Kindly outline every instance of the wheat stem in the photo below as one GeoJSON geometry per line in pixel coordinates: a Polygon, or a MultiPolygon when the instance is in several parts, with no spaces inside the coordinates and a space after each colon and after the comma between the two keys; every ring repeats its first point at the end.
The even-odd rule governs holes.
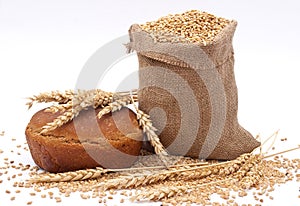
{"type": "MultiPolygon", "coordinates": [[[[135,171],[146,170],[161,169],[165,169],[165,166],[154,166],[152,167],[141,167],[131,168],[109,169],[104,169],[100,167],[98,167],[94,169],[89,169],[73,171],[69,172],[57,173],[44,173],[37,175],[33,177],[28,181],[36,183],[39,182],[54,182],[75,181],[91,179],[92,179],[100,177],[101,175],[110,172],[114,172],[135,171]]],[[[209,164],[206,162],[198,162],[200,163],[186,164],[174,165],[168,166],[171,168],[175,168],[195,166],[205,165],[209,164]]]]}
{"type": "Polygon", "coordinates": [[[204,178],[211,175],[217,175],[217,177],[226,177],[230,176],[230,178],[223,179],[221,180],[203,184],[192,187],[188,186],[179,186],[163,188],[156,188],[152,190],[144,192],[133,197],[131,200],[139,200],[143,199],[154,200],[160,200],[164,198],[169,198],[176,195],[180,193],[185,193],[195,187],[201,187],[228,181],[238,181],[241,187],[248,188],[256,184],[259,180],[262,175],[257,166],[262,159],[260,155],[253,155],[251,153],[242,155],[235,160],[224,162],[206,166],[201,167],[202,172],[197,169],[201,168],[193,168],[178,170],[176,170],[179,174],[181,180],[189,180],[197,178],[204,178]],[[191,173],[192,170],[197,170],[191,173]]]}
{"type": "Polygon", "coordinates": [[[275,132],[265,140],[264,141],[261,145],[262,146],[264,146],[269,140],[273,138],[273,143],[275,141],[279,132],[279,130],[278,130],[275,132]]]}
{"type": "MultiPolygon", "coordinates": [[[[212,175],[226,176],[234,173],[241,168],[246,171],[246,168],[243,167],[243,164],[250,160],[254,160],[256,158],[250,158],[253,156],[250,154],[241,155],[241,156],[235,160],[203,166],[199,166],[190,168],[171,169],[161,172],[149,174],[140,173],[140,174],[124,176],[124,177],[107,181],[108,182],[101,183],[95,186],[96,187],[106,190],[114,188],[119,189],[134,188],[159,182],[164,181],[171,178],[176,178],[180,177],[185,180],[187,180],[206,177],[212,175]]],[[[242,174],[238,176],[243,176],[243,172],[242,174]]]]}
{"type": "Polygon", "coordinates": [[[290,149],[283,151],[273,154],[267,156],[263,156],[263,160],[264,159],[276,156],[282,154],[296,150],[300,149],[300,145],[298,145],[298,147],[290,149]]]}
{"type": "Polygon", "coordinates": [[[185,193],[192,189],[196,188],[205,187],[217,184],[235,180],[236,179],[228,178],[226,179],[220,180],[202,184],[200,185],[189,187],[191,186],[175,186],[163,187],[155,188],[149,191],[150,190],[148,190],[137,195],[132,197],[130,200],[133,201],[139,200],[138,201],[145,199],[143,200],[154,200],[156,201],[161,200],[164,198],[169,198],[177,195],[181,193],[185,193]]]}

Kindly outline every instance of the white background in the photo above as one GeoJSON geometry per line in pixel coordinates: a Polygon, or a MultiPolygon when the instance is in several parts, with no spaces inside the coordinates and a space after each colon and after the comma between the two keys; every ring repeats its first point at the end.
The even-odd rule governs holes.
{"type": "MultiPolygon", "coordinates": [[[[266,0],[225,0],[221,1],[203,0],[153,0],[149,1],[133,0],[112,0],[108,1],[82,0],[56,0],[48,1],[26,0],[0,0],[0,89],[1,93],[0,120],[0,131],[5,129],[6,135],[16,137],[24,142],[24,130],[31,116],[37,109],[27,111],[25,105],[25,97],[45,91],[74,88],[79,74],[89,57],[99,48],[106,43],[127,33],[129,26],[134,23],[143,23],[171,13],[178,13],[193,9],[203,10],[230,19],[238,20],[238,26],[234,38],[236,80],[239,91],[239,122],[254,135],[260,133],[263,138],[280,128],[280,135],[288,138],[288,142],[283,146],[289,148],[300,143],[299,137],[300,99],[299,89],[300,49],[300,3],[296,0],[292,1],[266,0]]],[[[137,60],[133,56],[128,60],[122,62],[115,67],[114,74],[107,77],[100,85],[103,89],[115,89],[124,76],[138,69],[137,60]]],[[[300,205],[300,200],[295,196],[290,196],[291,190],[297,190],[299,186],[293,184],[292,188],[281,189],[280,194],[271,205],[284,203],[287,198],[293,201],[291,205],[300,205]]],[[[292,157],[299,157],[299,151],[291,153],[292,157]]]]}

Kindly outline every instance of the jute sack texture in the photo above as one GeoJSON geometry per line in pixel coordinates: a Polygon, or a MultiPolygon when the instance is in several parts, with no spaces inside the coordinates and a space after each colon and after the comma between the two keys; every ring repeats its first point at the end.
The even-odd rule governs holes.
{"type": "Polygon", "coordinates": [[[227,160],[234,159],[244,153],[248,153],[260,145],[249,132],[239,125],[237,118],[238,104],[237,88],[234,73],[234,56],[232,40],[237,24],[233,19],[214,39],[214,40],[206,45],[202,44],[189,43],[157,42],[150,34],[146,32],[137,24],[132,25],[129,30],[130,42],[126,45],[130,51],[136,51],[138,56],[139,66],[139,89],[138,96],[140,109],[150,114],[153,123],[159,130],[159,137],[162,143],[170,154],[188,156],[198,158],[227,160]]]}

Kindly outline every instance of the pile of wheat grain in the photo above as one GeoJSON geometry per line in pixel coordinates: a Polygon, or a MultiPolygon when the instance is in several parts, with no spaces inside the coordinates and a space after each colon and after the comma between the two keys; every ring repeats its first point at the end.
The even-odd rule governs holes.
{"type": "Polygon", "coordinates": [[[170,15],[162,17],[155,21],[145,23],[140,25],[141,28],[152,36],[155,41],[160,42],[165,42],[200,43],[206,45],[213,41],[216,36],[228,25],[230,21],[228,20],[208,13],[195,10],[191,10],[180,14],[170,15]]]}
{"type": "MultiPolygon", "coordinates": [[[[212,195],[218,194],[224,200],[226,204],[233,205],[238,205],[236,198],[252,195],[254,200],[256,200],[258,205],[262,204],[266,198],[273,199],[272,193],[278,184],[284,184],[295,179],[300,182],[300,159],[290,159],[284,158],[280,155],[265,157],[259,154],[246,154],[241,156],[235,160],[226,162],[219,162],[215,161],[205,162],[185,157],[168,156],[168,160],[173,164],[166,168],[158,156],[148,152],[142,151],[141,155],[136,163],[132,168],[121,170],[114,170],[99,168],[54,174],[50,173],[41,172],[36,166],[24,165],[6,157],[3,160],[4,164],[1,168],[1,178],[6,177],[5,184],[13,184],[14,191],[10,190],[6,190],[6,195],[10,196],[11,201],[15,201],[21,191],[33,199],[27,202],[27,205],[32,204],[36,198],[49,199],[57,203],[62,202],[67,198],[80,194],[81,199],[95,199],[95,201],[105,204],[114,198],[116,194],[121,195],[120,203],[127,203],[131,201],[160,201],[166,205],[190,204],[195,203],[205,205],[221,205],[221,204],[211,201],[212,195]],[[28,173],[31,177],[29,181],[15,181],[16,177],[24,175],[28,173]],[[7,172],[12,170],[16,170],[15,175],[7,172]]],[[[28,152],[26,146],[19,145],[18,149],[28,152]]],[[[4,184],[2,179],[0,184],[4,184]]]]}

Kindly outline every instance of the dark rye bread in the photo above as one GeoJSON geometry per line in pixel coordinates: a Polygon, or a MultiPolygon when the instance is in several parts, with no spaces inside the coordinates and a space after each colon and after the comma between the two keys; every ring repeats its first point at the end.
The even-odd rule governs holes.
{"type": "Polygon", "coordinates": [[[43,169],[50,172],[62,172],[89,168],[93,168],[100,166],[107,168],[122,168],[131,166],[137,158],[141,149],[142,141],[142,130],[140,129],[134,112],[127,108],[124,108],[119,111],[105,115],[100,119],[97,118],[98,109],[89,108],[83,111],[72,121],[56,129],[45,134],[40,134],[41,127],[52,121],[62,113],[54,113],[46,112],[42,110],[34,114],[27,127],[25,132],[27,141],[30,149],[31,154],[36,164],[43,169]]]}

